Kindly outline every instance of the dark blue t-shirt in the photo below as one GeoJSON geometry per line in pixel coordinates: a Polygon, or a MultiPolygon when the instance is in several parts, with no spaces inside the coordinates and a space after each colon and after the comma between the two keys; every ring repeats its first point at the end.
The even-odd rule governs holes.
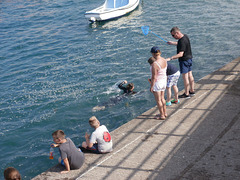
{"type": "Polygon", "coordinates": [[[178,70],[178,68],[172,64],[168,62],[167,63],[167,76],[170,75],[175,74],[178,70]]]}

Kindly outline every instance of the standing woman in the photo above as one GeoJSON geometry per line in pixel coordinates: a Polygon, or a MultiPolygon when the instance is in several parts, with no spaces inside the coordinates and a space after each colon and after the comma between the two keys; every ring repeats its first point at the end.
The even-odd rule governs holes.
{"type": "Polygon", "coordinates": [[[155,118],[163,120],[167,117],[166,108],[166,102],[164,97],[165,89],[166,89],[167,77],[166,73],[167,67],[167,61],[159,55],[161,55],[161,52],[159,48],[155,46],[151,48],[151,51],[152,55],[156,60],[152,65],[150,68],[152,73],[151,82],[151,86],[150,90],[154,95],[156,101],[160,114],[160,115],[155,118]]]}

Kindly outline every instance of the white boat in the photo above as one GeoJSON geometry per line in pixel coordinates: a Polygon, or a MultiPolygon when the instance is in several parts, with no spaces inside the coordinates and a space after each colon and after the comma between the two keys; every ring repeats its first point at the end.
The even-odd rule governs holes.
{"type": "Polygon", "coordinates": [[[93,22],[98,21],[102,21],[111,19],[119,17],[131,12],[132,11],[139,5],[139,1],[141,0],[106,0],[104,4],[101,6],[97,8],[90,11],[85,12],[85,16],[89,21],[93,22]]]}

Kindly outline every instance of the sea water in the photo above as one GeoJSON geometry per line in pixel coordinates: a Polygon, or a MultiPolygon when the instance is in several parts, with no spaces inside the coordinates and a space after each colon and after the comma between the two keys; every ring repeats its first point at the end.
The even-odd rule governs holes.
{"type": "MultiPolygon", "coordinates": [[[[138,8],[128,15],[115,20],[90,24],[84,17],[84,12],[97,7],[103,3],[98,0],[37,0],[33,1],[13,0],[2,0],[0,4],[0,136],[0,163],[1,173],[7,166],[12,166],[18,169],[22,175],[23,179],[29,179],[46,170],[57,163],[57,152],[55,148],[55,160],[49,160],[49,149],[52,142],[51,133],[58,129],[62,129],[73,140],[76,145],[80,145],[84,138],[85,131],[92,130],[87,123],[90,116],[95,115],[111,131],[141,114],[156,105],[153,96],[149,91],[149,84],[147,80],[150,76],[149,65],[146,60],[151,56],[150,48],[156,45],[160,47],[163,57],[170,57],[176,53],[176,47],[168,45],[150,32],[146,37],[141,30],[141,26],[149,26],[151,31],[169,41],[173,39],[169,32],[173,26],[177,26],[190,37],[194,59],[193,73],[196,81],[238,57],[239,53],[240,4],[239,0],[229,0],[197,1],[191,0],[167,1],[141,0],[138,8]],[[124,79],[135,84],[136,95],[122,98],[114,104],[103,109],[96,110],[92,109],[122,94],[116,85],[124,79]]],[[[178,85],[181,91],[183,88],[183,83],[181,78],[178,85]]],[[[171,62],[178,66],[177,60],[171,62]]]]}

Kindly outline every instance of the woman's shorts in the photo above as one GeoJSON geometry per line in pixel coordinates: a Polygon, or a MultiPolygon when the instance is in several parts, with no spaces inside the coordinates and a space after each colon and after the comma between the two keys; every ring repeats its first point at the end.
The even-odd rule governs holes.
{"type": "Polygon", "coordinates": [[[160,80],[162,81],[158,81],[154,84],[153,89],[154,92],[165,91],[166,87],[166,80],[160,80]]]}
{"type": "Polygon", "coordinates": [[[181,74],[184,74],[189,72],[192,71],[192,59],[188,59],[190,60],[183,61],[179,61],[179,65],[181,74]]]}
{"type": "Polygon", "coordinates": [[[168,88],[174,85],[177,85],[178,80],[180,76],[180,72],[178,70],[177,72],[171,75],[168,75],[167,78],[167,86],[168,88]]]}

